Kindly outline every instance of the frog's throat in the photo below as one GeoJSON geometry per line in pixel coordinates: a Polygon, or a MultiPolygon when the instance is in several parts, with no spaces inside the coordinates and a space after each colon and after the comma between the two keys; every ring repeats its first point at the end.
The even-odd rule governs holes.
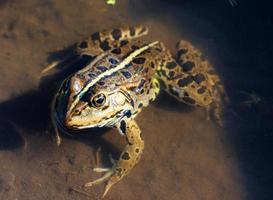
{"type": "Polygon", "coordinates": [[[151,43],[150,43],[134,51],[130,54],[121,62],[115,67],[110,70],[108,70],[103,73],[99,75],[94,79],[87,84],[74,98],[74,100],[71,105],[69,111],[68,109],[68,114],[72,112],[72,111],[79,101],[81,96],[86,92],[94,85],[106,76],[109,76],[118,71],[124,68],[137,56],[146,50],[153,46],[154,46],[160,42],[156,41],[151,43]]]}

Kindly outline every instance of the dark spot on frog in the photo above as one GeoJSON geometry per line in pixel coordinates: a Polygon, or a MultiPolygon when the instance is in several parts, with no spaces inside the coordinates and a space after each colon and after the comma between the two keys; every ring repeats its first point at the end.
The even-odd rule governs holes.
{"type": "Polygon", "coordinates": [[[123,160],[129,160],[130,158],[130,156],[128,152],[124,152],[121,157],[123,160]]]}
{"type": "Polygon", "coordinates": [[[109,46],[109,42],[105,40],[106,41],[101,42],[100,44],[100,48],[105,51],[106,51],[112,48],[109,46]]]}
{"type": "Polygon", "coordinates": [[[143,94],[144,93],[144,89],[141,89],[140,94],[143,94]]]}
{"type": "Polygon", "coordinates": [[[183,97],[182,100],[186,103],[193,105],[196,103],[195,100],[189,97],[183,97]]]}
{"type": "Polygon", "coordinates": [[[134,101],[132,99],[130,103],[133,108],[134,108],[134,101]]]}
{"type": "Polygon", "coordinates": [[[138,64],[143,64],[144,63],[146,59],[143,57],[136,57],[138,58],[134,58],[132,61],[133,63],[138,64]]]}
{"type": "Polygon", "coordinates": [[[107,68],[104,66],[97,66],[96,68],[101,71],[103,72],[107,71],[107,68]]]}
{"type": "Polygon", "coordinates": [[[90,99],[91,99],[92,92],[90,90],[86,92],[80,97],[80,99],[81,101],[88,102],[89,105],[91,105],[90,99]]]}
{"type": "Polygon", "coordinates": [[[167,72],[165,70],[161,70],[161,74],[166,77],[167,76],[167,72]]]}
{"type": "Polygon", "coordinates": [[[114,29],[111,34],[112,34],[112,36],[115,40],[119,40],[121,38],[122,34],[120,30],[118,29],[114,29]]]}
{"type": "Polygon", "coordinates": [[[151,62],[150,67],[151,65],[151,69],[152,67],[154,70],[155,66],[154,62],[151,62]]]}
{"type": "Polygon", "coordinates": [[[195,66],[196,65],[192,62],[188,61],[182,64],[182,69],[184,72],[188,72],[192,70],[195,66]]]}
{"type": "Polygon", "coordinates": [[[168,74],[169,78],[173,78],[175,74],[175,72],[174,71],[170,71],[168,74]]]}
{"type": "Polygon", "coordinates": [[[138,89],[141,89],[144,85],[146,81],[144,80],[146,79],[141,79],[139,86],[138,84],[138,89]]]}
{"type": "Polygon", "coordinates": [[[122,168],[118,168],[114,169],[116,170],[117,177],[118,175],[120,177],[122,172],[122,168]]]}
{"type": "Polygon", "coordinates": [[[100,33],[98,32],[96,32],[92,34],[91,37],[91,38],[93,41],[100,40],[100,33]]]}
{"type": "Polygon", "coordinates": [[[180,58],[180,57],[188,52],[188,50],[186,49],[180,49],[179,51],[178,49],[177,56],[179,60],[180,58]]]}
{"type": "Polygon", "coordinates": [[[183,79],[179,79],[178,84],[179,87],[184,87],[190,84],[193,80],[191,76],[189,76],[183,79]]]}
{"type": "Polygon", "coordinates": [[[93,79],[94,78],[97,76],[95,73],[90,72],[89,74],[88,72],[88,76],[93,79]]]}
{"type": "Polygon", "coordinates": [[[205,91],[205,87],[202,87],[197,90],[197,91],[199,94],[203,94],[205,91]]]}
{"type": "Polygon", "coordinates": [[[193,77],[195,82],[199,84],[200,83],[204,81],[205,80],[205,76],[202,74],[201,73],[197,74],[197,75],[193,77]]]}
{"type": "Polygon", "coordinates": [[[118,60],[117,60],[113,58],[109,58],[109,60],[108,60],[111,64],[115,65],[118,64],[118,60]]]}
{"type": "Polygon", "coordinates": [[[101,81],[97,83],[102,86],[105,85],[105,82],[101,81]]]}
{"type": "Polygon", "coordinates": [[[131,48],[132,50],[136,50],[140,48],[139,47],[135,45],[132,45],[131,48]]]}
{"type": "Polygon", "coordinates": [[[131,74],[127,71],[121,71],[122,75],[127,79],[131,78],[131,74]]]}
{"type": "Polygon", "coordinates": [[[167,68],[170,69],[174,69],[177,65],[177,63],[173,61],[172,62],[168,62],[166,65],[167,68]]]}
{"type": "Polygon", "coordinates": [[[137,147],[135,150],[136,153],[139,153],[139,149],[137,147]]]}
{"type": "Polygon", "coordinates": [[[138,108],[142,108],[143,106],[143,104],[141,102],[138,106],[138,108]]]}
{"type": "Polygon", "coordinates": [[[128,118],[130,118],[132,114],[130,110],[128,110],[125,112],[125,116],[128,118]]]}
{"type": "Polygon", "coordinates": [[[135,34],[135,28],[133,27],[129,27],[130,36],[134,36],[135,34]]]}
{"type": "Polygon", "coordinates": [[[86,41],[82,41],[79,45],[80,48],[83,49],[87,48],[88,47],[88,43],[86,41]]]}
{"type": "Polygon", "coordinates": [[[122,40],[120,43],[120,47],[124,46],[124,45],[128,44],[128,41],[126,40],[122,40]]]}
{"type": "Polygon", "coordinates": [[[117,54],[121,54],[121,49],[119,48],[114,48],[116,49],[112,50],[112,53],[117,54]]]}
{"type": "Polygon", "coordinates": [[[126,123],[123,119],[120,123],[120,129],[124,135],[126,132],[126,123]]]}

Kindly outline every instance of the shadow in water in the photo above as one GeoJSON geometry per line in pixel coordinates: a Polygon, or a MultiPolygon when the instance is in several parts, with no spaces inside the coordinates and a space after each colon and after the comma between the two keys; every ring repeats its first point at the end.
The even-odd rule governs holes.
{"type": "MultiPolygon", "coordinates": [[[[55,133],[51,123],[51,103],[55,93],[63,80],[72,73],[80,68],[87,60],[83,58],[76,63],[73,67],[68,66],[68,68],[59,72],[54,73],[54,75],[42,76],[39,89],[26,92],[22,95],[13,98],[0,104],[0,150],[12,150],[23,146],[26,138],[31,135],[37,135],[40,137],[51,137],[53,142],[55,142],[55,133]],[[48,131],[50,135],[47,134],[48,131]]],[[[61,137],[66,137],[75,139],[88,144],[95,148],[102,147],[106,151],[108,150],[116,156],[118,151],[111,143],[100,137],[109,130],[105,128],[94,128],[89,130],[73,131],[69,131],[70,135],[65,134],[61,132],[61,137]]]]}

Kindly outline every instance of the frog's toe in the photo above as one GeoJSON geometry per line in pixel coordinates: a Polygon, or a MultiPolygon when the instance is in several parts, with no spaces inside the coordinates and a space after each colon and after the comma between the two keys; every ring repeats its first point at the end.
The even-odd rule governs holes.
{"type": "Polygon", "coordinates": [[[108,181],[107,185],[105,187],[104,192],[102,196],[102,198],[104,198],[110,189],[110,188],[115,184],[110,181],[108,181]]]}
{"type": "Polygon", "coordinates": [[[110,189],[115,183],[119,181],[120,178],[114,173],[117,171],[117,170],[113,168],[94,168],[94,171],[99,172],[106,172],[103,176],[93,181],[89,182],[84,185],[84,187],[92,187],[92,186],[106,182],[107,182],[103,193],[102,198],[104,198],[110,189]]]}
{"type": "Polygon", "coordinates": [[[92,171],[100,173],[103,172],[107,172],[111,171],[111,168],[101,168],[97,167],[92,169],[94,170],[92,171]]]}
{"type": "Polygon", "coordinates": [[[223,119],[224,113],[225,110],[226,112],[226,106],[227,108],[230,104],[229,98],[228,97],[223,87],[223,85],[216,85],[216,86],[213,91],[213,102],[209,105],[207,107],[207,119],[213,118],[212,119],[221,127],[225,126],[224,125],[223,119]]]}
{"type": "Polygon", "coordinates": [[[91,187],[98,184],[102,183],[106,181],[110,178],[113,173],[113,170],[110,170],[107,172],[101,177],[91,182],[86,183],[84,186],[85,187],[91,187]]]}
{"type": "Polygon", "coordinates": [[[224,124],[223,123],[222,117],[223,117],[222,115],[223,111],[222,106],[221,108],[220,104],[213,103],[206,107],[207,120],[211,120],[211,118],[213,118],[218,126],[223,127],[224,124]]]}

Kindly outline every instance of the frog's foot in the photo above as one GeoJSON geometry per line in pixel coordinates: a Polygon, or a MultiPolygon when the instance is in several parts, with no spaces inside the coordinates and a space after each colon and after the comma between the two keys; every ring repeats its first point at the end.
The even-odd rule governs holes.
{"type": "MultiPolygon", "coordinates": [[[[116,162],[113,158],[111,154],[109,154],[110,161],[113,167],[106,168],[102,167],[97,167],[93,168],[94,173],[95,172],[102,173],[106,173],[103,176],[93,181],[89,182],[84,185],[84,187],[91,187],[95,185],[103,183],[109,180],[111,176],[112,176],[114,172],[113,168],[116,166],[116,162]]],[[[96,151],[95,158],[95,165],[99,165],[97,164],[101,163],[101,155],[100,157],[101,148],[100,148],[96,151]]],[[[104,192],[103,197],[105,196],[107,192],[110,188],[108,190],[104,192]]]]}
{"type": "Polygon", "coordinates": [[[207,118],[209,121],[211,117],[215,120],[217,124],[221,127],[224,125],[222,120],[224,107],[230,104],[230,102],[228,96],[227,96],[223,86],[222,84],[218,84],[217,86],[216,84],[212,91],[213,93],[213,102],[209,105],[206,108],[207,114],[207,118]]]}
{"type": "Polygon", "coordinates": [[[206,110],[207,120],[211,120],[211,115],[212,117],[221,128],[223,125],[222,117],[222,113],[223,111],[221,106],[220,105],[220,104],[213,103],[209,105],[206,108],[206,110]]]}
{"type": "Polygon", "coordinates": [[[131,170],[138,162],[143,151],[144,147],[144,143],[140,135],[141,132],[135,121],[131,119],[125,119],[127,120],[122,120],[115,126],[122,134],[126,136],[126,139],[128,143],[125,148],[125,149],[121,154],[119,160],[115,161],[112,159],[113,166],[110,168],[95,168],[94,171],[101,172],[105,172],[105,174],[100,178],[94,181],[85,184],[85,187],[89,187],[106,181],[107,182],[102,198],[106,195],[112,186],[118,182],[131,171],[131,170]]]}
{"type": "Polygon", "coordinates": [[[111,187],[114,183],[113,183],[110,181],[112,177],[113,175],[114,177],[115,172],[114,168],[94,168],[93,170],[97,172],[105,172],[105,174],[101,177],[91,182],[86,183],[84,186],[85,187],[91,187],[95,185],[103,183],[107,181],[107,184],[104,190],[104,192],[102,196],[102,199],[107,194],[111,187]]]}

